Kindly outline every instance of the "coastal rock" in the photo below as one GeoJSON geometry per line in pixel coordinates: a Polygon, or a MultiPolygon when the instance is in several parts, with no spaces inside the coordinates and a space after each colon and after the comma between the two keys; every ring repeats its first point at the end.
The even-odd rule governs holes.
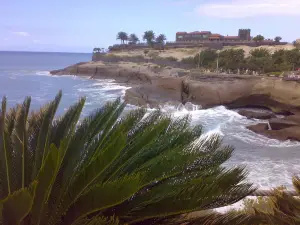
{"type": "Polygon", "coordinates": [[[268,124],[266,123],[258,123],[260,124],[251,125],[247,127],[248,129],[256,133],[263,134],[264,136],[265,131],[269,130],[268,129],[268,124]]]}
{"type": "Polygon", "coordinates": [[[283,119],[277,118],[273,118],[269,120],[270,128],[271,126],[272,130],[280,130],[285,128],[294,127],[292,126],[297,126],[300,125],[296,122],[287,120],[284,118],[283,119]]]}
{"type": "Polygon", "coordinates": [[[276,115],[274,113],[270,112],[256,112],[248,110],[239,110],[238,113],[243,116],[247,117],[249,119],[253,119],[253,118],[257,119],[261,119],[265,120],[267,119],[276,118],[276,115]]]}
{"type": "Polygon", "coordinates": [[[125,96],[125,100],[127,103],[136,105],[135,103],[139,103],[137,105],[145,105],[149,104],[149,105],[154,107],[167,102],[177,104],[181,103],[182,99],[181,93],[182,85],[182,80],[175,78],[160,78],[158,79],[152,79],[151,84],[133,87],[133,88],[127,90],[125,96]]]}
{"type": "Polygon", "coordinates": [[[278,130],[268,130],[268,126],[267,123],[258,123],[260,124],[252,125],[247,127],[248,129],[254,132],[265,136],[272,139],[276,139],[282,141],[291,140],[296,141],[300,141],[300,128],[299,126],[295,126],[278,130]]]}

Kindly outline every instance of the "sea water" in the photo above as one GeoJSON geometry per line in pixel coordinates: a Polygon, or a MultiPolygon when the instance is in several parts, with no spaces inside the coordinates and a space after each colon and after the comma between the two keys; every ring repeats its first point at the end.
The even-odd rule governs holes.
{"type": "MultiPolygon", "coordinates": [[[[83,115],[86,115],[94,109],[101,107],[106,102],[124,96],[127,87],[115,83],[114,80],[92,80],[87,77],[65,76],[50,76],[49,70],[59,69],[75,63],[87,61],[91,60],[91,54],[61,53],[5,52],[0,52],[0,96],[7,96],[9,106],[12,106],[23,101],[26,96],[32,96],[32,108],[37,109],[43,104],[53,99],[59,90],[63,90],[63,97],[57,114],[62,114],[68,107],[82,96],[86,97],[86,105],[83,111],[83,115]]],[[[261,189],[266,189],[283,185],[292,188],[291,177],[294,175],[299,175],[300,167],[300,143],[296,142],[288,141],[283,142],[266,138],[247,129],[246,126],[260,122],[260,120],[249,120],[239,114],[235,111],[226,109],[224,106],[220,106],[208,109],[201,109],[201,105],[194,105],[189,103],[188,105],[181,105],[175,106],[167,105],[161,108],[163,111],[171,113],[176,117],[191,114],[193,125],[199,124],[203,125],[205,135],[211,135],[217,133],[223,137],[225,144],[229,144],[235,146],[235,151],[232,158],[226,164],[229,166],[245,166],[249,172],[248,180],[256,185],[261,189]]]]}

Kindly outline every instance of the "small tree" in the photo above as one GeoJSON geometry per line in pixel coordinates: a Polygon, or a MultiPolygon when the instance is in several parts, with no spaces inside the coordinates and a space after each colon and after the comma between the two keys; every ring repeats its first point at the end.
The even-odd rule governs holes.
{"type": "Polygon", "coordinates": [[[286,51],[286,61],[291,65],[292,69],[293,70],[294,70],[296,65],[297,67],[300,63],[300,53],[299,49],[292,49],[294,50],[286,51]]]}
{"type": "Polygon", "coordinates": [[[274,42],[279,42],[283,39],[279,36],[276,36],[274,40],[276,41],[274,42]]]}
{"type": "Polygon", "coordinates": [[[160,34],[156,39],[156,42],[159,43],[164,44],[164,41],[167,40],[165,35],[164,34],[160,34]]]}
{"type": "Polygon", "coordinates": [[[264,36],[260,35],[258,35],[251,40],[258,42],[265,40],[264,36]]]}
{"type": "Polygon", "coordinates": [[[135,44],[140,41],[139,40],[139,39],[136,34],[132,33],[134,34],[130,34],[129,39],[128,39],[130,43],[135,44]]]}
{"type": "Polygon", "coordinates": [[[148,44],[148,45],[152,46],[153,44],[154,39],[155,41],[155,33],[151,30],[147,31],[145,31],[143,36],[143,40],[146,40],[148,44]]]}
{"type": "Polygon", "coordinates": [[[117,40],[121,40],[121,44],[122,44],[126,43],[124,42],[128,40],[128,34],[125,32],[122,31],[118,33],[117,36],[117,40]]]}

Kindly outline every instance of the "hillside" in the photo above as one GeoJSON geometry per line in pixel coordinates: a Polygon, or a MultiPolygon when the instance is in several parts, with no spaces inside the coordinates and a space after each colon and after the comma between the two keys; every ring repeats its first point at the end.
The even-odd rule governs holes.
{"type": "MultiPolygon", "coordinates": [[[[187,57],[193,56],[200,51],[205,49],[207,48],[179,48],[177,49],[170,49],[162,51],[149,49],[149,53],[148,54],[151,52],[156,52],[157,55],[161,57],[174,57],[180,60],[187,57]]],[[[286,44],[288,45],[268,46],[259,47],[239,46],[233,46],[231,47],[227,46],[223,48],[223,50],[232,48],[237,49],[243,49],[245,52],[245,56],[248,56],[250,51],[253,49],[260,48],[265,48],[269,50],[272,53],[277,50],[283,49],[288,50],[295,48],[292,44],[286,44]]],[[[130,50],[117,52],[113,52],[110,54],[113,54],[117,56],[144,56],[144,49],[142,50],[130,50]]]]}

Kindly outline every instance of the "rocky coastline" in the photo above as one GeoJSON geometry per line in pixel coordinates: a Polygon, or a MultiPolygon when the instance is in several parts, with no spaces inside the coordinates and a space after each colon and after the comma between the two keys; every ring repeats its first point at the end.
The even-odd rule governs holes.
{"type": "Polygon", "coordinates": [[[140,106],[148,105],[152,107],[167,103],[177,104],[190,102],[202,106],[202,108],[207,108],[219,105],[223,105],[231,109],[250,107],[258,107],[268,109],[272,111],[272,115],[268,115],[256,114],[248,110],[239,113],[250,119],[261,119],[265,122],[247,127],[252,131],[274,139],[283,140],[288,140],[288,139],[300,141],[300,84],[296,81],[286,81],[277,77],[238,75],[233,75],[201,74],[201,72],[186,70],[178,68],[162,67],[149,63],[142,64],[127,62],[110,63],[98,61],[94,62],[79,63],[60,70],[51,71],[51,75],[65,75],[88,76],[92,79],[114,79],[119,83],[125,84],[132,87],[126,91],[125,100],[128,103],[140,106]],[[277,118],[278,114],[282,117],[277,118]]]}

